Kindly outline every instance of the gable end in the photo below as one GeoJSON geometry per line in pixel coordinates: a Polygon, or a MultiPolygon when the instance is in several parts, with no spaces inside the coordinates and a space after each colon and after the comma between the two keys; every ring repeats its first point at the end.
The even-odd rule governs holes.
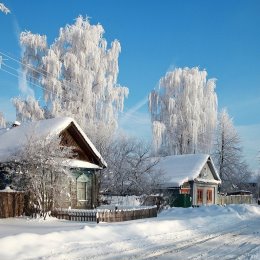
{"type": "Polygon", "coordinates": [[[81,160],[85,161],[98,165],[102,167],[103,166],[101,162],[100,163],[100,158],[98,158],[84,138],[78,130],[74,123],[72,121],[68,126],[68,127],[63,130],[60,134],[61,138],[62,136],[61,144],[65,146],[73,147],[74,152],[76,152],[78,156],[78,159],[81,160]]]}

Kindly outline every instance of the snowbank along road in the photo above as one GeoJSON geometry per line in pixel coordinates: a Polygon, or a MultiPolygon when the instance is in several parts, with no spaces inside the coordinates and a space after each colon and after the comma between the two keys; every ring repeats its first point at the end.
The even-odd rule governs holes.
{"type": "Polygon", "coordinates": [[[247,259],[256,260],[260,259],[260,207],[251,205],[232,205],[225,207],[216,206],[184,209],[180,208],[174,208],[163,211],[157,218],[117,223],[107,223],[93,224],[74,222],[70,222],[53,219],[46,221],[19,219],[0,219],[0,260],[27,259],[67,260],[104,259],[175,259],[247,259]]]}

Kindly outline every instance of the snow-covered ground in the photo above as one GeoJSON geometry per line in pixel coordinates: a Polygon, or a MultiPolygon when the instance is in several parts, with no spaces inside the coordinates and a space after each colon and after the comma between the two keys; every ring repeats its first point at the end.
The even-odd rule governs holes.
{"type": "Polygon", "coordinates": [[[41,259],[56,260],[66,259],[70,260],[101,259],[190,259],[260,259],[260,207],[251,205],[231,205],[226,207],[215,206],[195,208],[173,208],[162,212],[157,218],[117,223],[83,223],[52,219],[45,221],[21,219],[0,219],[0,260],[41,259]]]}

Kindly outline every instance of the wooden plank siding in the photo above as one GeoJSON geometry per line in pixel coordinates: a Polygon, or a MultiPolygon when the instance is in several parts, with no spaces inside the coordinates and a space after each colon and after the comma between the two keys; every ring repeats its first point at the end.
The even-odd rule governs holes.
{"type": "Polygon", "coordinates": [[[77,159],[86,161],[90,162],[89,155],[90,157],[90,155],[86,153],[78,143],[78,142],[75,141],[75,139],[68,130],[67,128],[66,130],[61,133],[61,137],[62,137],[61,141],[61,145],[69,147],[73,147],[73,151],[77,154],[77,159]]]}
{"type": "Polygon", "coordinates": [[[76,150],[75,151],[78,155],[77,159],[82,160],[98,165],[102,168],[103,165],[100,160],[100,159],[94,152],[90,146],[86,141],[82,135],[73,122],[70,125],[60,133],[61,139],[61,145],[72,147],[76,150]]]}
{"type": "Polygon", "coordinates": [[[0,194],[0,218],[18,217],[19,216],[23,215],[24,211],[24,193],[22,192],[7,192],[1,191],[0,194]]]}

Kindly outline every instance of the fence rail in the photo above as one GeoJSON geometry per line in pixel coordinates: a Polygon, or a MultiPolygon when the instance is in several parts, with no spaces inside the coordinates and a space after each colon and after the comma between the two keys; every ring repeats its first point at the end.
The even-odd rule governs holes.
{"type": "Polygon", "coordinates": [[[86,221],[95,222],[99,223],[100,221],[103,222],[118,222],[146,218],[157,217],[157,210],[156,206],[154,207],[148,207],[135,209],[117,210],[88,210],[66,209],[56,209],[52,212],[52,216],[56,217],[59,219],[63,219],[75,221],[86,221]]]}
{"type": "Polygon", "coordinates": [[[231,204],[252,204],[253,202],[253,200],[252,195],[219,195],[218,200],[220,205],[231,204]]]}

